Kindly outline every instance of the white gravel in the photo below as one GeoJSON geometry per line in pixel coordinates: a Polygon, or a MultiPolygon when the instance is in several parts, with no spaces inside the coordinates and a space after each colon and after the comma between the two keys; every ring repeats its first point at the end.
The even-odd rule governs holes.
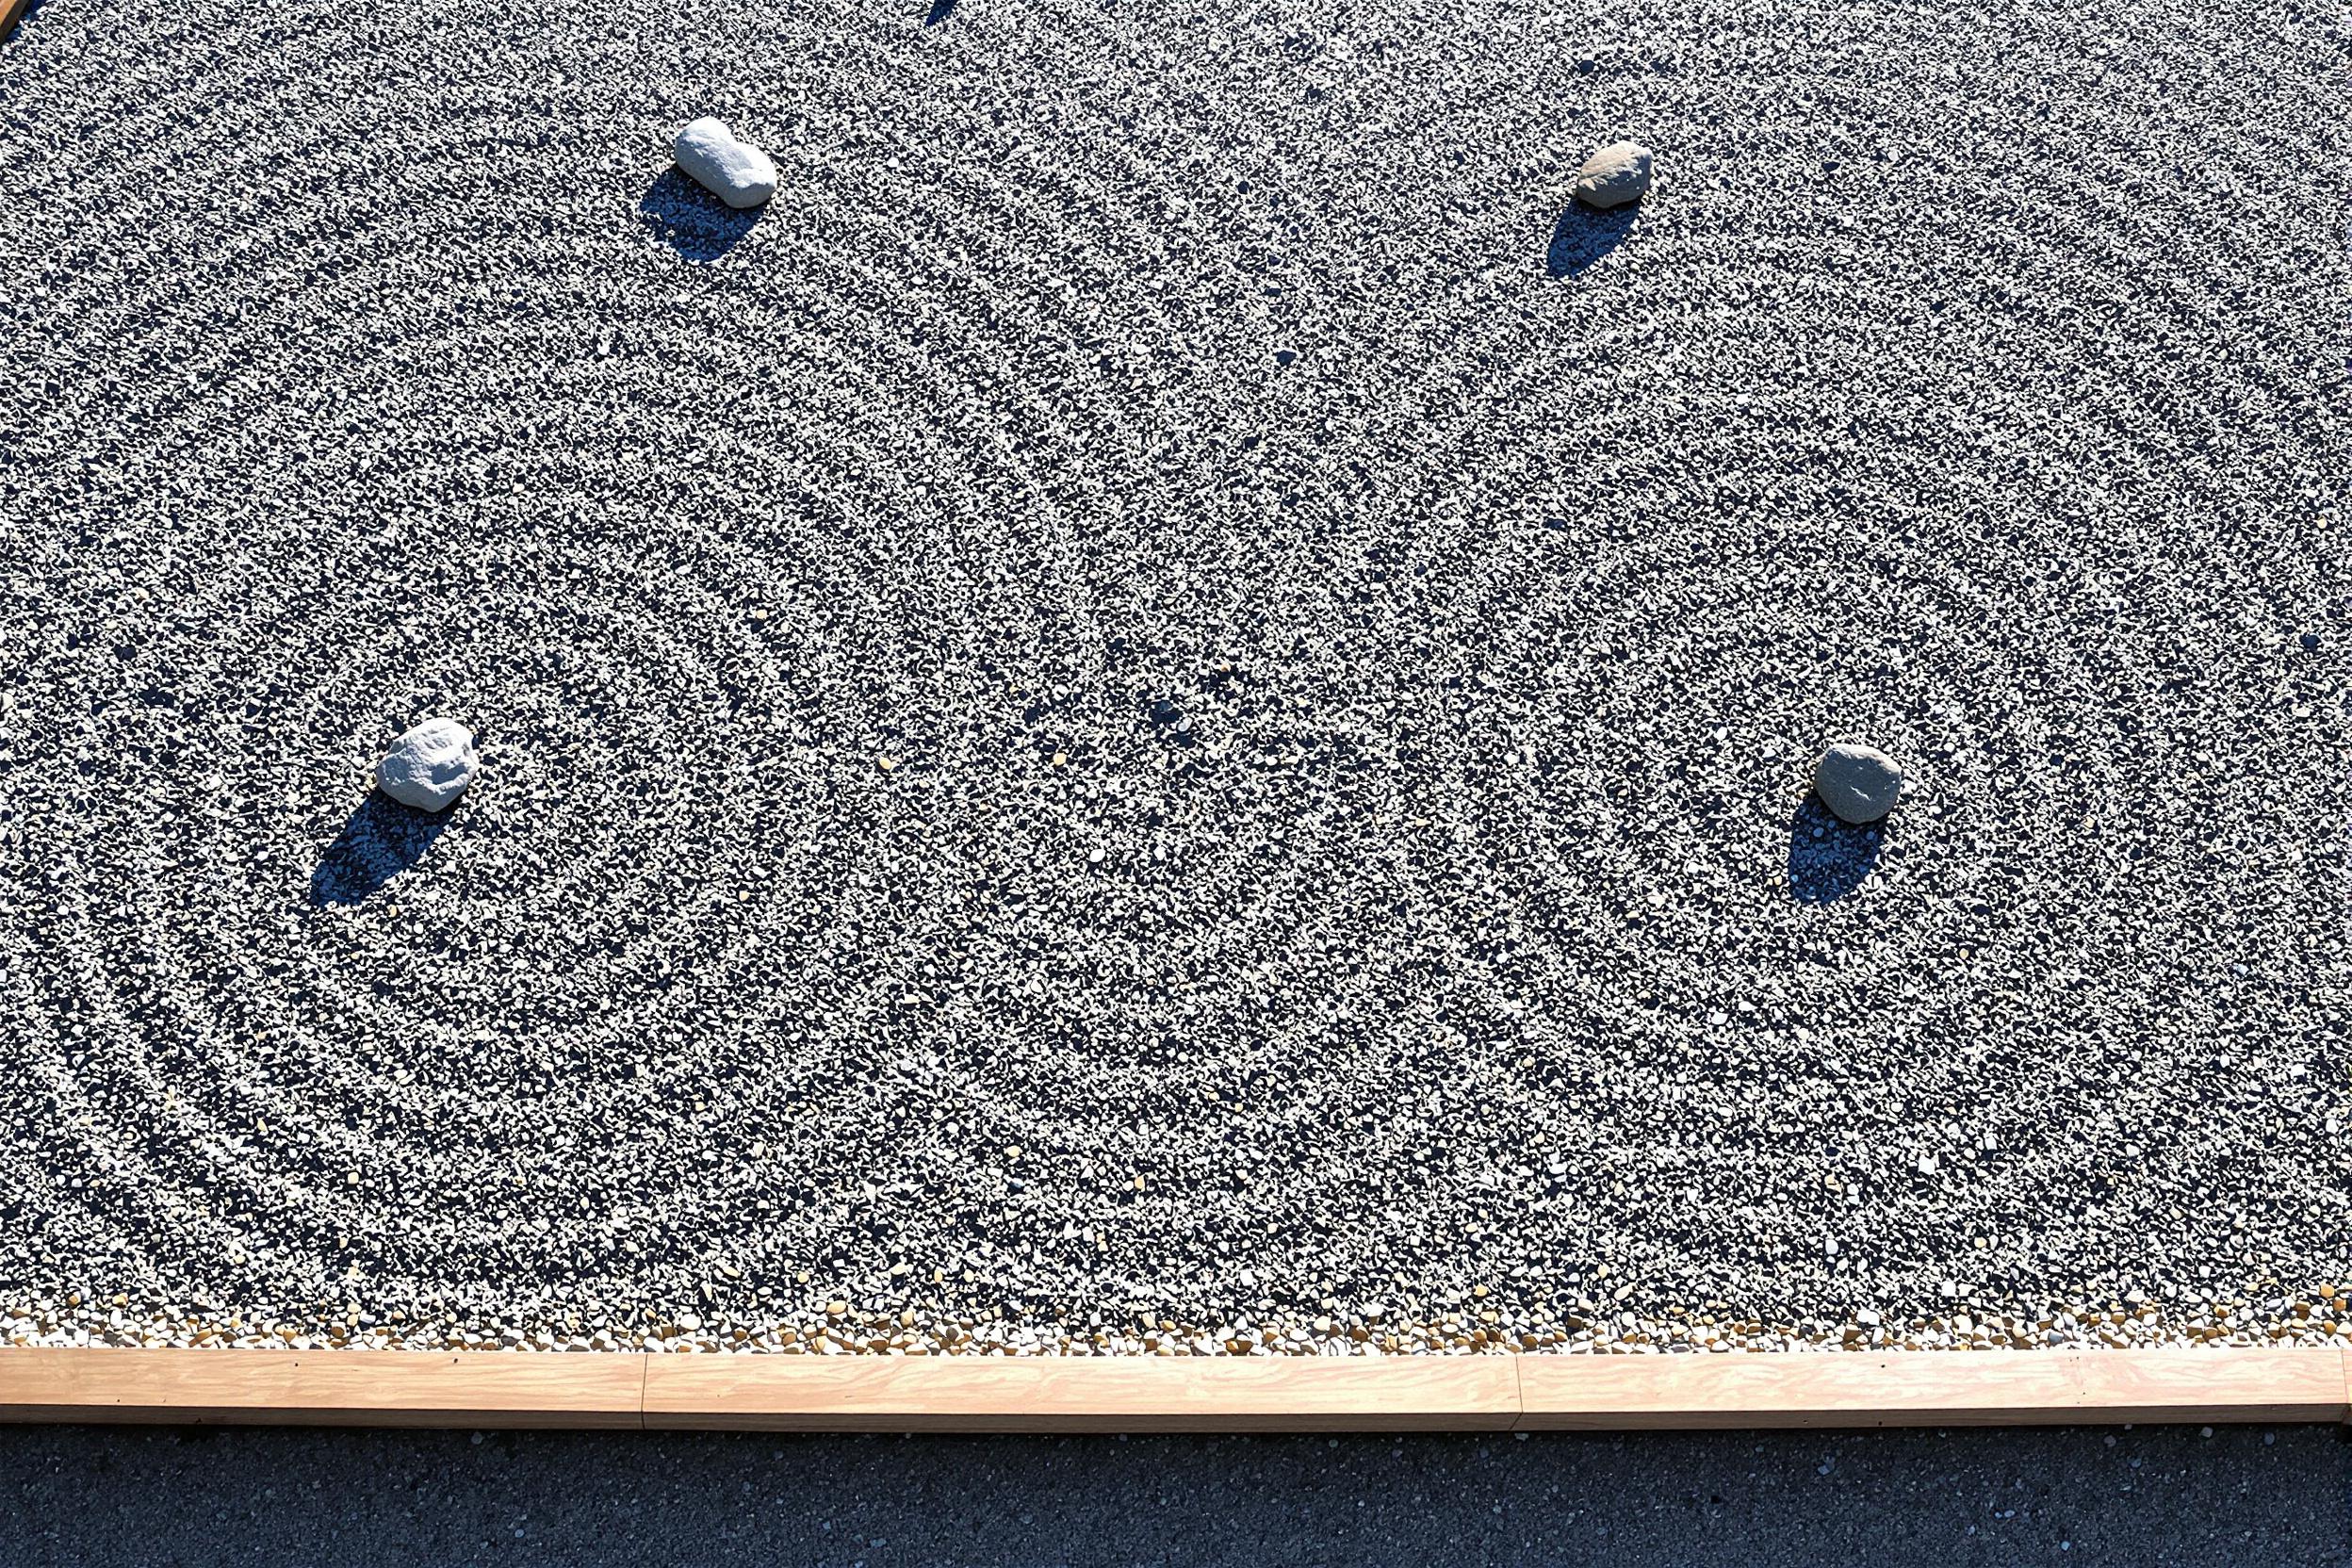
{"type": "Polygon", "coordinates": [[[18,1338],[395,1334],[416,1342],[617,1345],[662,1329],[712,1341],[1155,1348],[2022,1342],[2331,1333],[2349,1240],[2352,576],[2343,542],[2345,35],[2321,12],[2250,6],[1285,6],[1229,11],[745,0],[399,7],[46,0],[0,57],[0,1331],[18,1338]],[[482,765],[462,810],[418,819],[370,803],[369,768],[407,723],[464,714],[482,765]],[[670,134],[711,105],[780,166],[771,207],[730,212],[669,166],[670,134]],[[1855,734],[1903,760],[1911,793],[1882,828],[1846,828],[1810,799],[1812,759],[1855,734]],[[1611,214],[1571,204],[1579,160],[1630,135],[1658,152],[1658,189],[1611,214]]]}

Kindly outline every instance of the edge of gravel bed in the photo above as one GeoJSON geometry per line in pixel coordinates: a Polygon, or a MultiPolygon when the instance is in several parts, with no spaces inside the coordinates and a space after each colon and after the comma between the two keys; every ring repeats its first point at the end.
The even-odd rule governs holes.
{"type": "Polygon", "coordinates": [[[1500,1356],[1185,1360],[1168,1358],[793,1358],[749,1355],[244,1350],[0,1348],[0,1422],[847,1431],[1238,1431],[1488,1430],[2352,1421],[2352,1351],[2334,1349],[1925,1352],[1831,1355],[1745,1353],[1611,1357],[1500,1356]]]}

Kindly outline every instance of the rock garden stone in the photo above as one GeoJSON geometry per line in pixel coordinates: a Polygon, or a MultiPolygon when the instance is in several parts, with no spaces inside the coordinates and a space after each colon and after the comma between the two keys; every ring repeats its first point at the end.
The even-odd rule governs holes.
{"type": "Polygon", "coordinates": [[[443,717],[426,720],[402,734],[378,764],[376,778],[380,790],[399,803],[428,811],[440,811],[453,803],[471,782],[479,767],[472,732],[454,719],[443,717]]]}
{"type": "Polygon", "coordinates": [[[711,116],[691,122],[678,132],[673,147],[676,163],[684,172],[732,208],[744,209],[766,204],[776,192],[778,178],[775,164],[760,148],[737,139],[725,122],[711,116]]]}
{"type": "Polygon", "coordinates": [[[1812,787],[1834,815],[1850,824],[1863,825],[1879,821],[1888,814],[1899,800],[1904,776],[1900,766],[1886,754],[1867,745],[1842,743],[1831,745],[1817,761],[1812,787]]]}
{"type": "Polygon", "coordinates": [[[1627,139],[1603,148],[1592,155],[1581,167],[1573,191],[1578,201],[1606,211],[1638,200],[1651,188],[1653,155],[1648,148],[1627,139]]]}

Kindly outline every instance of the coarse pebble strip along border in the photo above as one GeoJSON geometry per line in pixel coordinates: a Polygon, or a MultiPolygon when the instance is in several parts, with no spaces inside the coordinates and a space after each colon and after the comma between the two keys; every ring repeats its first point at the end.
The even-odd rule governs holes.
{"type": "Polygon", "coordinates": [[[1245,1359],[1541,1354],[1625,1356],[1756,1351],[1862,1354],[1900,1351],[2032,1351],[2294,1348],[2352,1351],[2352,1281],[2277,1293],[2219,1294],[2187,1304],[2155,1302],[2136,1289],[2122,1299],[2058,1312],[1969,1301],[1933,1315],[1896,1317],[1863,1309],[1849,1320],[1784,1322],[1737,1317],[1718,1303],[1640,1314],[1581,1297],[1559,1313],[1506,1314],[1484,1286],[1475,1286],[1458,1310],[1421,1319],[1337,1314],[1200,1324],[1146,1313],[1093,1314],[1094,1325],[1045,1326],[990,1308],[947,1318],[833,1299],[802,1317],[756,1319],[652,1308],[595,1318],[566,1313],[554,1326],[379,1315],[356,1305],[288,1319],[244,1315],[214,1302],[134,1302],[127,1294],[70,1293],[64,1313],[27,1305],[0,1308],[0,1348],[389,1350],[455,1353],[506,1350],[808,1356],[1245,1359]]]}
{"type": "Polygon", "coordinates": [[[1768,1321],[1732,1316],[1719,1303],[1644,1315],[1578,1297],[1573,1309],[1532,1316],[1501,1313],[1485,1286],[1473,1286],[1461,1309],[1425,1320],[1341,1315],[1200,1324],[1145,1314],[1098,1315],[1090,1329],[1048,1329],[991,1309],[947,1318],[836,1299],[798,1319],[751,1319],[646,1308],[638,1315],[564,1315],[556,1328],[369,1313],[358,1304],[285,1320],[244,1315],[213,1302],[133,1302],[127,1294],[70,1293],[65,1313],[20,1304],[0,1308],[0,1349],[403,1349],[407,1351],[649,1351],[653,1354],[782,1354],[786,1356],[1169,1356],[1173,1359],[1261,1359],[1265,1356],[1462,1356],[1466,1354],[1724,1354],[1728,1351],[1991,1351],[1995,1349],[2352,1349],[2352,1282],[2324,1282],[2299,1292],[2218,1294],[2183,1305],[2163,1305],[2133,1290],[2124,1299],[2057,1313],[1968,1301],[1933,1316],[1888,1316],[1865,1309],[1845,1321],[1768,1321]]]}
{"type": "Polygon", "coordinates": [[[904,1431],[1261,1430],[1500,1430],[2310,1421],[2352,1419],[2352,1352],[2339,1349],[1607,1358],[1534,1356],[1177,1363],[1154,1358],[790,1359],[739,1356],[237,1351],[17,1348],[0,1351],[0,1421],[904,1431]]]}

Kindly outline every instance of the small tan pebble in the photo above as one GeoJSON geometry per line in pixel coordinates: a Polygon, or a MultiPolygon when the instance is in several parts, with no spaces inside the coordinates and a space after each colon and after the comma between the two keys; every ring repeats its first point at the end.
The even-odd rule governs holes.
{"type": "Polygon", "coordinates": [[[892,759],[886,757],[878,759],[878,764],[881,770],[887,773],[893,770],[897,764],[892,759]]]}
{"type": "Polygon", "coordinates": [[[1628,139],[1601,148],[1587,158],[1579,169],[1573,191],[1577,200],[1605,211],[1638,200],[1651,189],[1653,155],[1648,148],[1628,139]]]}

